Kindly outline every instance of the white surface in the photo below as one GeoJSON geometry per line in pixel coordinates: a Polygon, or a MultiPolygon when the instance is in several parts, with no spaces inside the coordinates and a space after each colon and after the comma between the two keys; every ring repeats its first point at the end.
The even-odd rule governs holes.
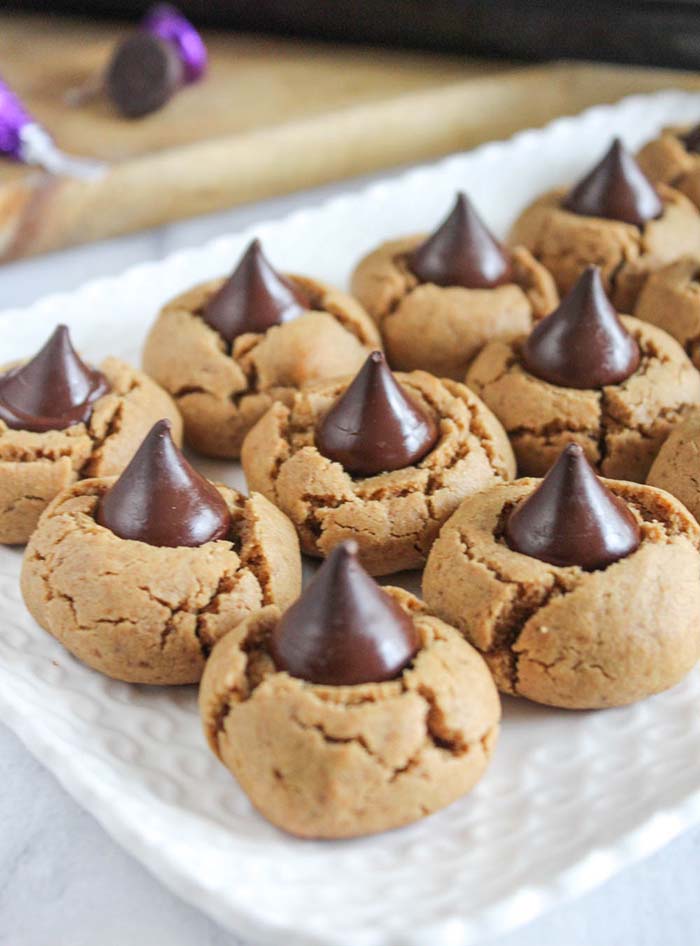
{"type": "MultiPolygon", "coordinates": [[[[187,695],[138,691],[104,681],[75,663],[10,606],[2,609],[10,618],[0,641],[0,700],[21,708],[12,722],[94,811],[161,869],[180,864],[168,882],[182,886],[182,872],[192,871],[185,891],[230,921],[244,921],[259,907],[266,918],[286,919],[297,935],[281,937],[286,942],[306,941],[297,933],[306,924],[319,942],[386,943],[381,927],[392,930],[391,943],[457,944],[523,918],[589,885],[664,842],[700,814],[697,802],[680,804],[700,783],[697,675],[671,693],[628,710],[572,716],[509,702],[506,729],[493,770],[475,795],[422,825],[369,841],[340,845],[310,845],[283,839],[253,816],[226,776],[204,753],[187,695]],[[660,808],[676,805],[675,814],[654,821],[631,839],[587,861],[562,882],[555,872],[593,847],[606,846],[660,808]],[[323,928],[323,910],[336,920],[339,914],[327,883],[329,875],[339,882],[352,873],[355,881],[341,899],[342,921],[323,928]],[[480,922],[478,900],[510,892],[514,883],[521,886],[517,899],[480,922]],[[419,927],[434,908],[442,925],[428,935],[419,927]],[[158,739],[167,732],[180,755],[160,752],[158,739]],[[366,885],[379,900],[376,911],[362,901],[366,885]],[[303,875],[314,880],[313,894],[296,886],[303,875]],[[274,863],[257,860],[258,851],[274,851],[274,863]],[[229,836],[206,813],[235,830],[229,836]],[[251,847],[242,836],[246,831],[258,838],[251,847]],[[441,921],[462,911],[463,921],[441,921]]],[[[82,853],[85,832],[99,836],[93,824],[62,797],[50,779],[32,767],[0,827],[0,942],[16,944],[124,941],[222,943],[232,941],[162,892],[108,842],[82,853]],[[76,886],[98,910],[91,930],[78,908],[76,886]],[[61,815],[38,814],[55,799],[65,807],[61,815]],[[101,877],[100,856],[105,857],[116,880],[101,877]]],[[[537,174],[527,182],[534,193],[549,179],[564,179],[582,169],[600,150],[610,128],[609,114],[597,111],[580,130],[561,122],[548,132],[550,145],[576,147],[570,163],[550,159],[551,148],[538,136],[520,137],[507,178],[495,178],[490,166],[502,156],[498,148],[410,177],[399,196],[392,186],[375,189],[358,216],[346,202],[336,204],[333,214],[307,215],[264,234],[275,258],[338,280],[346,274],[338,253],[349,259],[383,235],[429,226],[442,214],[457,183],[470,189],[491,221],[505,225],[517,195],[524,199],[516,154],[537,174]],[[368,233],[352,234],[343,222],[360,217],[368,233]]],[[[668,908],[696,902],[698,833],[679,842],[664,885],[657,874],[668,853],[616,880],[617,899],[601,891],[588,898],[589,906],[565,908],[503,943],[689,943],[700,938],[696,909],[673,924],[668,908]],[[632,905],[647,885],[646,910],[632,905]]],[[[141,269],[114,286],[99,286],[1,325],[0,358],[29,349],[51,320],[67,319],[89,355],[124,336],[124,325],[144,322],[156,299],[194,278],[226,268],[238,244],[226,242],[153,271],[141,269]],[[96,313],[105,321],[98,332],[94,327],[96,313]],[[123,320],[117,331],[109,316],[123,320]]],[[[40,276],[59,266],[58,280],[100,263],[101,248],[27,264],[0,273],[5,302],[15,280],[19,292],[48,291],[40,276]]],[[[619,117],[636,141],[662,121],[700,115],[700,101],[672,98],[646,108],[630,103],[619,117]]],[[[111,267],[119,250],[153,256],[156,236],[118,243],[101,262],[111,267]]],[[[182,240],[221,221],[212,220],[170,229],[182,240]]],[[[4,595],[18,601],[11,578],[1,580],[4,595]]],[[[9,736],[9,756],[24,759],[9,736]]],[[[7,552],[0,573],[13,569],[7,552]]],[[[15,798],[6,789],[3,804],[15,798]]]]}

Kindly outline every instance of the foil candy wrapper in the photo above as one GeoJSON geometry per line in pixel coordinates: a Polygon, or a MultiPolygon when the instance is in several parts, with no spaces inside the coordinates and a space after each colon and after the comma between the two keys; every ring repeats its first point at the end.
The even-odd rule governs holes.
{"type": "Polygon", "coordinates": [[[186,83],[196,82],[206,71],[208,58],[205,43],[195,27],[176,9],[168,4],[158,4],[149,10],[142,21],[140,28],[158,37],[174,46],[184,65],[186,83]]]}
{"type": "Polygon", "coordinates": [[[19,98],[0,76],[0,153],[20,162],[31,165],[38,165],[53,174],[90,179],[101,175],[106,167],[103,163],[90,159],[76,157],[66,154],[60,150],[51,136],[28,111],[19,98]]]}

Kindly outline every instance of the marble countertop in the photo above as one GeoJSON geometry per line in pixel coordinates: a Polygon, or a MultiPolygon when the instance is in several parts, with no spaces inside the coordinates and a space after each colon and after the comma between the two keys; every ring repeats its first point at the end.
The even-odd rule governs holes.
{"type": "MultiPolygon", "coordinates": [[[[115,844],[23,747],[16,737],[0,724],[0,770],[3,776],[0,797],[0,946],[156,946],[245,946],[193,908],[178,900],[115,844]]],[[[700,913],[697,893],[700,882],[700,828],[683,836],[650,858],[623,873],[588,895],[487,946],[689,946],[700,941],[700,913]]],[[[6,266],[0,269],[0,308],[22,306],[45,294],[71,289],[100,275],[116,274],[132,265],[289,212],[332,195],[364,185],[367,179],[264,202],[112,241],[6,266]]]]}

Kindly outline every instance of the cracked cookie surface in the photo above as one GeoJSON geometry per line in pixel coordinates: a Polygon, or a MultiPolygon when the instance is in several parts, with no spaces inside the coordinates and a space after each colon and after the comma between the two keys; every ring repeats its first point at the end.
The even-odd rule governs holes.
{"type": "Polygon", "coordinates": [[[666,184],[686,195],[696,206],[700,207],[700,154],[688,151],[680,136],[690,131],[691,126],[665,128],[660,136],[647,143],[636,156],[639,165],[648,178],[655,184],[666,184]]]}
{"type": "Polygon", "coordinates": [[[560,293],[568,292],[588,265],[594,264],[600,267],[605,290],[618,311],[632,312],[645,280],[651,272],[687,253],[700,252],[700,214],[686,196],[662,183],[657,187],[664,206],[662,217],[648,222],[641,228],[619,221],[575,214],[561,207],[562,201],[568,192],[566,188],[559,188],[540,197],[523,212],[512,228],[510,239],[512,243],[525,246],[552,273],[560,293]]]}
{"type": "Polygon", "coordinates": [[[621,316],[621,321],[640,346],[641,358],[638,369],[622,383],[593,390],[560,387],[537,378],[526,371],[521,364],[520,353],[524,338],[489,344],[476,359],[467,375],[467,383],[487,404],[502,423],[511,440],[521,475],[544,475],[567,443],[576,442],[582,446],[590,462],[605,476],[643,482],[662,443],[687,410],[700,402],[700,376],[677,342],[665,332],[634,317],[621,316]]]}
{"type": "Polygon", "coordinates": [[[465,501],[444,527],[429,556],[423,579],[423,593],[431,611],[459,629],[485,657],[502,692],[565,708],[600,708],[633,702],[675,685],[692,669],[700,656],[700,527],[682,504],[667,493],[647,486],[612,480],[605,481],[612,492],[626,502],[641,526],[642,542],[635,552],[600,571],[587,572],[578,567],[558,567],[512,551],[502,538],[505,519],[511,509],[537,487],[541,480],[525,479],[493,487],[465,501]]]}
{"type": "Polygon", "coordinates": [[[554,309],[559,300],[552,276],[522,247],[513,249],[512,257],[515,279],[511,283],[491,289],[469,289],[461,287],[444,287],[430,283],[420,283],[407,264],[408,255],[426,238],[424,234],[385,243],[360,261],[352,278],[352,290],[379,326],[389,363],[394,369],[407,371],[422,369],[439,376],[462,380],[469,364],[488,341],[529,331],[537,320],[554,309]]]}
{"type": "Polygon", "coordinates": [[[224,486],[217,487],[227,503],[233,522],[231,541],[213,541],[196,548],[165,548],[122,539],[95,523],[96,504],[114,482],[113,477],[81,481],[57,497],[44,514],[25,551],[21,579],[22,594],[29,611],[39,624],[80,660],[107,675],[128,682],[156,684],[185,684],[199,681],[207,655],[216,641],[250,614],[271,603],[284,608],[298,596],[301,586],[301,564],[297,537],[288,519],[259,494],[247,498],[224,486]]]}
{"type": "Polygon", "coordinates": [[[481,778],[493,751],[499,729],[500,703],[494,683],[482,658],[455,630],[428,613],[420,601],[401,589],[384,587],[414,619],[422,643],[419,652],[401,676],[389,682],[342,687],[314,685],[277,671],[269,654],[269,637],[281,615],[277,608],[267,608],[247,620],[217,644],[207,664],[200,689],[200,710],[205,733],[212,750],[233,774],[258,811],[279,828],[303,837],[348,838],[406,825],[445,806],[467,792],[481,778]]]}
{"type": "Polygon", "coordinates": [[[351,476],[341,465],[324,457],[315,446],[315,430],[320,420],[353,379],[318,383],[297,394],[291,406],[275,404],[246,437],[242,452],[242,463],[249,487],[262,493],[288,515],[298,530],[303,552],[323,557],[342,540],[352,538],[358,542],[360,561],[371,574],[379,575],[422,566],[441,525],[467,495],[498,480],[515,476],[514,456],[503,429],[488,408],[463,385],[418,371],[408,374],[396,373],[397,380],[437,423],[441,434],[435,447],[417,465],[365,478],[351,476]]]}
{"type": "Polygon", "coordinates": [[[700,256],[685,256],[652,274],[647,281],[639,297],[634,313],[636,317],[663,329],[679,342],[693,362],[696,368],[700,368],[700,256]]]}
{"type": "Polygon", "coordinates": [[[695,410],[688,415],[672,432],[662,447],[651,468],[647,481],[649,485],[666,490],[683,503],[698,520],[700,520],[700,410],[695,410]]]}
{"type": "Polygon", "coordinates": [[[148,377],[120,360],[109,357],[99,366],[110,385],[110,391],[96,401],[89,421],[61,430],[38,432],[13,430],[0,419],[0,544],[23,544],[28,540],[45,508],[59,492],[81,478],[116,475],[123,470],[154,423],[162,418],[171,420],[173,438],[179,445],[182,437],[181,417],[170,396],[148,377]]]}
{"type": "Polygon", "coordinates": [[[290,403],[295,391],[310,381],[341,376],[359,370],[370,351],[381,347],[380,337],[371,319],[353,297],[313,280],[298,276],[288,276],[309,296],[313,309],[287,322],[273,327],[263,334],[247,333],[235,338],[232,348],[198,315],[226,280],[220,279],[199,285],[170,301],[161,311],[146,341],[143,357],[144,369],[172,395],[184,418],[186,438],[196,450],[209,457],[238,458],[244,436],[275,401],[290,403]]]}

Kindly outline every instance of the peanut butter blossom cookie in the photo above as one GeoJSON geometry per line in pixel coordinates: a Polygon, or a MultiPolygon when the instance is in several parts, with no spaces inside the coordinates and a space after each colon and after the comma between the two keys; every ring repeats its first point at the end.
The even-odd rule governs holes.
{"type": "Polygon", "coordinates": [[[113,475],[121,472],[154,422],[160,417],[171,418],[175,439],[181,439],[181,422],[177,409],[169,396],[147,377],[116,358],[107,358],[98,370],[86,364],[73,349],[67,327],[59,326],[38,353],[27,362],[0,370],[0,543],[21,544],[28,540],[42,512],[59,491],[83,477],[113,475]]]}
{"type": "Polygon", "coordinates": [[[493,486],[467,499],[445,525],[430,554],[424,575],[423,592],[430,610],[460,630],[485,656],[500,690],[546,704],[574,709],[600,708],[631,703],[677,684],[700,658],[700,528],[682,504],[667,493],[649,486],[597,478],[579,445],[569,444],[543,480],[525,479],[493,486]]]}
{"type": "Polygon", "coordinates": [[[656,184],[665,184],[671,186],[686,195],[696,206],[700,206],[700,124],[693,127],[684,126],[664,129],[660,136],[646,144],[638,154],[639,165],[650,180],[656,184]]]}
{"type": "Polygon", "coordinates": [[[581,444],[589,460],[606,476],[643,482],[663,441],[688,408],[700,402],[700,376],[677,342],[663,331],[636,318],[618,315],[605,295],[599,270],[589,266],[556,310],[538,324],[529,336],[489,344],[472,364],[466,382],[494,412],[508,432],[522,475],[543,475],[566,443],[573,441],[581,444]]]}
{"type": "Polygon", "coordinates": [[[206,666],[200,690],[200,709],[205,732],[212,750],[231,771],[258,811],[280,828],[298,836],[316,838],[346,838],[378,832],[413,822],[447,805],[469,790],[485,772],[496,742],[500,715],[498,694],[484,661],[453,628],[429,614],[419,600],[399,588],[380,588],[358,564],[356,543],[349,541],[337,546],[297,602],[284,613],[271,606],[250,617],[217,644],[206,666]]]}
{"type": "Polygon", "coordinates": [[[296,391],[308,382],[355,372],[380,340],[375,326],[359,304],[348,295],[306,277],[281,275],[271,267],[257,240],[250,244],[231,277],[199,285],[166,304],[148,336],[143,358],[145,370],[172,394],[184,417],[186,436],[194,448],[209,456],[237,458],[246,433],[276,400],[290,404],[296,391]]]}
{"type": "Polygon", "coordinates": [[[617,139],[598,164],[571,190],[557,188],[540,197],[524,211],[513,227],[511,237],[512,243],[525,245],[552,274],[561,292],[568,292],[589,263],[600,265],[604,286],[614,305],[621,311],[631,311],[648,274],[686,253],[700,252],[700,213],[684,195],[665,184],[653,185],[621,143],[617,139]]]}
{"type": "Polygon", "coordinates": [[[529,331],[535,321],[553,308],[559,299],[550,274],[524,248],[505,249],[490,233],[465,195],[461,194],[450,214],[431,236],[411,236],[383,244],[359,263],[352,280],[352,289],[379,326],[391,367],[402,370],[424,369],[438,376],[461,380],[471,360],[488,341],[529,331]]]}
{"type": "Polygon", "coordinates": [[[111,677],[129,682],[156,684],[184,684],[198,681],[213,643],[251,614],[268,605],[287,606],[300,593],[301,567],[297,536],[289,520],[259,494],[246,498],[229,487],[212,485],[190,466],[172,440],[170,422],[163,420],[155,424],[121,477],[85,479],[60,493],[43,515],[25,553],[21,579],[22,591],[27,607],[38,623],[83,662],[111,677]]]}
{"type": "Polygon", "coordinates": [[[364,566],[374,575],[420,567],[443,522],[465,496],[499,479],[510,479],[515,473],[514,456],[504,432],[487,407],[463,385],[449,380],[441,381],[424,372],[392,375],[379,351],[371,354],[355,378],[318,383],[297,394],[290,407],[277,402],[251,431],[243,445],[242,464],[250,488],[259,491],[290,516],[299,533],[303,552],[324,557],[341,539],[356,538],[364,566]]]}

